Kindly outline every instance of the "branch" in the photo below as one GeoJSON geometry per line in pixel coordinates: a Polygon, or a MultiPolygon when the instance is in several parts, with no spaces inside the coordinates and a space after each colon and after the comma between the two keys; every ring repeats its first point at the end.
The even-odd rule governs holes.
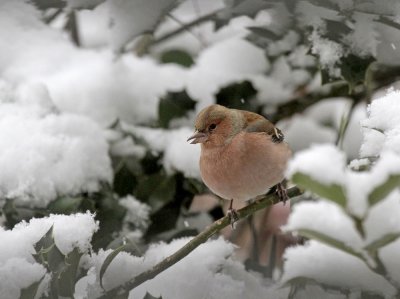
{"type": "MultiPolygon", "coordinates": [[[[195,237],[175,253],[167,257],[152,268],[140,274],[124,284],[108,291],[99,298],[104,299],[113,298],[119,294],[127,292],[135,288],[145,282],[153,278],[173,265],[184,258],[200,245],[208,240],[212,236],[230,224],[230,220],[228,216],[224,216],[224,217],[216,221],[195,237]]],[[[257,211],[269,206],[271,206],[279,202],[280,198],[275,194],[268,194],[262,198],[258,199],[244,208],[237,210],[238,218],[241,219],[253,214],[257,211]]],[[[297,187],[293,187],[287,190],[288,196],[290,198],[300,195],[304,192],[297,187]]]]}
{"type": "Polygon", "coordinates": [[[182,33],[183,32],[188,30],[193,27],[201,24],[207,21],[214,19],[222,10],[221,8],[220,10],[218,10],[200,17],[170,32],[169,32],[153,41],[152,46],[160,43],[173,37],[182,33]]]}

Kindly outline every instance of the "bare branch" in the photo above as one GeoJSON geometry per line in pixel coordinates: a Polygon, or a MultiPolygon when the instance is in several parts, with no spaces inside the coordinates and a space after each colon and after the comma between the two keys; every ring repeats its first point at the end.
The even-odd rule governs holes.
{"type": "MultiPolygon", "coordinates": [[[[153,278],[173,265],[184,258],[200,245],[204,243],[212,236],[230,224],[230,220],[228,216],[226,216],[216,221],[195,237],[175,253],[167,257],[152,268],[140,274],[124,284],[108,291],[102,296],[99,298],[104,299],[113,298],[119,294],[128,292],[145,282],[153,278]]],[[[275,194],[269,194],[264,197],[257,200],[245,207],[237,211],[239,219],[243,219],[259,210],[269,206],[271,206],[279,202],[280,198],[275,194]]],[[[302,191],[297,187],[293,187],[287,190],[289,198],[291,198],[302,194],[302,191]]]]}

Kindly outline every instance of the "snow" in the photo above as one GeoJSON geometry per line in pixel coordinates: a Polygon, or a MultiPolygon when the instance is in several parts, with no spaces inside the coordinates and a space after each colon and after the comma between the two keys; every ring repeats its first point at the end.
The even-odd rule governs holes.
{"type": "MultiPolygon", "coordinates": [[[[366,243],[371,243],[381,238],[386,235],[393,234],[400,234],[400,220],[398,216],[400,212],[399,198],[400,194],[399,190],[395,190],[384,200],[380,202],[371,208],[366,218],[364,223],[366,232],[367,232],[366,239],[366,243]]],[[[399,278],[400,280],[400,276],[393,276],[399,278]]]]}
{"type": "Polygon", "coordinates": [[[211,46],[202,51],[196,62],[196,64],[188,74],[187,92],[192,98],[200,100],[195,110],[199,111],[206,106],[214,103],[215,99],[215,95],[221,87],[226,86],[232,83],[246,80],[250,80],[255,77],[260,76],[269,68],[269,63],[266,58],[262,49],[258,48],[250,43],[239,38],[232,38],[211,46]]]}
{"type": "Polygon", "coordinates": [[[41,283],[39,289],[39,293],[44,291],[49,281],[46,269],[41,265],[36,263],[31,254],[35,253],[33,245],[39,241],[46,232],[53,226],[53,234],[56,245],[63,254],[67,254],[77,247],[83,253],[87,253],[91,247],[91,239],[93,234],[98,228],[98,224],[94,219],[94,215],[89,213],[71,215],[52,215],[38,219],[34,218],[27,222],[22,222],[18,224],[11,230],[6,230],[0,227],[0,292],[3,298],[19,298],[20,290],[27,287],[33,283],[39,281],[46,273],[46,277],[41,283]]]}
{"type": "MultiPolygon", "coordinates": [[[[374,100],[368,107],[368,116],[362,120],[364,139],[361,148],[361,159],[354,160],[346,167],[346,155],[333,145],[315,145],[295,155],[288,168],[288,177],[299,172],[309,175],[318,182],[329,185],[337,182],[345,190],[347,205],[343,208],[332,202],[324,200],[319,200],[312,202],[301,202],[295,206],[284,230],[301,233],[301,230],[311,230],[343,243],[361,255],[363,260],[357,258],[343,251],[330,247],[319,241],[311,240],[306,245],[288,249],[285,254],[286,260],[282,281],[287,282],[298,277],[310,278],[312,284],[319,283],[333,287],[346,287],[353,291],[365,290],[382,294],[388,298],[393,297],[396,291],[394,285],[400,281],[397,259],[399,247],[399,239],[387,244],[376,251],[387,269],[387,278],[374,273],[366,267],[377,267],[374,253],[368,250],[369,246],[390,237],[394,237],[400,234],[400,223],[399,218],[400,208],[398,200],[400,193],[397,188],[375,203],[369,203],[369,197],[376,188],[387,182],[390,176],[400,176],[400,157],[397,145],[399,126],[398,108],[399,92],[391,90],[385,95],[374,100]],[[357,218],[361,222],[362,234],[356,229],[355,222],[357,218]],[[360,167],[366,167],[367,170],[359,171],[360,167]],[[378,140],[382,143],[377,145],[378,140]]],[[[317,113],[309,110],[314,120],[323,119],[327,120],[322,110],[322,114],[317,113]]],[[[356,118],[362,117],[363,113],[361,109],[356,118]]],[[[334,117],[329,121],[335,121],[334,117]]]]}
{"type": "Polygon", "coordinates": [[[46,273],[46,269],[41,265],[37,264],[33,264],[21,258],[11,258],[0,265],[0,292],[3,299],[11,299],[20,298],[20,294],[21,290],[28,287],[35,282],[39,282],[46,273]]]}
{"type": "Polygon", "coordinates": [[[296,152],[308,148],[310,144],[333,143],[336,138],[336,132],[331,128],[319,124],[314,120],[310,117],[307,117],[299,115],[296,115],[289,120],[282,121],[277,124],[278,127],[283,130],[285,135],[285,139],[290,145],[292,150],[296,152]]]}
{"type": "Polygon", "coordinates": [[[340,70],[336,67],[336,63],[344,56],[344,50],[342,45],[328,39],[321,37],[319,32],[315,29],[310,37],[313,46],[311,50],[313,54],[318,55],[321,65],[328,70],[330,75],[334,77],[338,77],[341,75],[340,70]]]}
{"type": "MultiPolygon", "coordinates": [[[[124,218],[123,222],[127,224],[133,224],[137,228],[143,230],[147,229],[149,225],[150,219],[150,210],[151,210],[150,206],[146,204],[141,202],[131,195],[127,195],[119,200],[119,205],[125,207],[127,211],[124,218]]],[[[126,229],[128,232],[129,230],[127,227],[126,229]]]]}
{"type": "Polygon", "coordinates": [[[363,144],[360,150],[360,156],[365,157],[378,156],[382,150],[391,150],[400,155],[399,147],[400,141],[400,91],[391,89],[389,89],[385,95],[372,101],[372,102],[368,107],[368,118],[362,121],[361,125],[363,128],[364,137],[363,144]]]}
{"type": "Polygon", "coordinates": [[[294,206],[294,207],[287,224],[282,227],[282,230],[287,231],[309,230],[324,234],[333,237],[359,252],[364,244],[362,239],[358,232],[356,231],[353,220],[337,205],[331,202],[325,201],[319,201],[317,202],[302,202],[294,206]],[[329,221],[327,221],[327,215],[329,215],[329,221]]]}
{"type": "Polygon", "coordinates": [[[325,144],[312,146],[308,149],[297,153],[289,164],[287,171],[287,176],[290,177],[297,173],[302,173],[308,175],[315,180],[326,185],[338,184],[346,190],[347,198],[347,209],[354,215],[361,217],[365,216],[368,210],[368,195],[377,187],[386,181],[390,175],[396,175],[400,174],[400,157],[392,152],[386,151],[381,154],[381,157],[369,172],[356,172],[345,166],[346,156],[333,145],[325,144]]]}
{"type": "Polygon", "coordinates": [[[87,117],[64,113],[56,113],[43,86],[32,86],[36,88],[21,91],[17,89],[11,96],[15,102],[0,99],[0,166],[2,170],[0,174],[0,194],[4,205],[4,198],[16,199],[16,202],[32,206],[44,206],[59,196],[77,194],[81,192],[93,192],[99,190],[101,182],[112,182],[112,173],[110,159],[108,155],[108,145],[99,126],[87,117]]]}
{"type": "Polygon", "coordinates": [[[337,149],[334,145],[328,144],[322,144],[320,145],[313,145],[307,150],[297,153],[294,158],[289,163],[287,171],[287,176],[290,177],[296,173],[300,172],[308,175],[315,180],[327,185],[337,184],[342,186],[345,182],[343,175],[346,159],[345,155],[337,149]]]}
{"type": "Polygon", "coordinates": [[[180,170],[186,177],[201,179],[198,163],[200,156],[200,147],[194,146],[186,141],[193,133],[195,130],[184,127],[177,129],[168,130],[147,128],[143,127],[134,127],[125,125],[123,129],[128,130],[136,136],[144,139],[151,149],[157,152],[164,152],[162,162],[164,167],[168,173],[173,173],[180,170]]]}
{"type": "Polygon", "coordinates": [[[133,0],[115,0],[107,2],[109,10],[110,18],[112,21],[109,39],[112,46],[115,51],[119,51],[129,42],[134,38],[144,33],[152,32],[160,21],[161,18],[164,12],[168,12],[174,5],[176,1],[174,0],[133,0]]]}
{"type": "Polygon", "coordinates": [[[356,289],[369,291],[384,295],[388,298],[393,297],[396,293],[396,289],[387,281],[381,276],[372,272],[361,260],[353,256],[338,250],[315,241],[310,240],[307,245],[289,248],[285,251],[285,256],[286,262],[284,266],[284,273],[282,278],[282,282],[286,282],[297,277],[305,277],[324,284],[332,286],[339,286],[346,287],[353,290],[356,289]]]}
{"type": "MultiPolygon", "coordinates": [[[[274,292],[262,286],[261,279],[258,275],[247,272],[242,264],[232,258],[234,246],[221,238],[209,241],[201,245],[189,255],[151,280],[144,283],[130,292],[129,298],[143,298],[147,291],[156,297],[161,295],[165,299],[180,298],[221,298],[227,295],[233,299],[257,299],[274,292]]],[[[169,244],[161,243],[151,245],[143,257],[135,257],[125,253],[120,253],[112,262],[103,277],[103,284],[106,290],[113,287],[151,267],[183,246],[191,239],[184,238],[173,241],[169,244]]],[[[90,268],[98,275],[102,262],[109,252],[100,251],[99,254],[94,254],[86,260],[85,265],[90,268]]],[[[86,286],[80,285],[81,290],[85,290],[86,286]]],[[[92,290],[97,289],[92,284],[92,290]]]]}
{"type": "Polygon", "coordinates": [[[400,239],[397,239],[397,240],[384,247],[378,252],[379,256],[384,264],[388,273],[398,285],[400,282],[400,259],[397,259],[400,248],[400,239]]]}

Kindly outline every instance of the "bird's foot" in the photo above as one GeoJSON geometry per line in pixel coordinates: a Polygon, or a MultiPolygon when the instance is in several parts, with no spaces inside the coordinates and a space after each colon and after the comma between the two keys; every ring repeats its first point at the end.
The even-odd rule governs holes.
{"type": "Polygon", "coordinates": [[[282,184],[284,183],[278,183],[275,187],[275,192],[280,199],[283,203],[284,205],[289,198],[285,186],[282,184]]]}
{"type": "Polygon", "coordinates": [[[236,223],[239,219],[239,216],[237,212],[233,207],[233,199],[231,199],[229,209],[228,208],[227,214],[228,218],[229,218],[232,229],[235,229],[236,227],[236,223]]]}
{"type": "Polygon", "coordinates": [[[274,143],[279,143],[283,141],[284,140],[284,136],[282,132],[277,128],[275,126],[274,131],[271,137],[271,138],[274,143]]]}
{"type": "Polygon", "coordinates": [[[234,229],[236,228],[236,224],[239,219],[239,216],[236,210],[232,208],[229,208],[227,212],[227,215],[229,218],[232,229],[234,229]]]}

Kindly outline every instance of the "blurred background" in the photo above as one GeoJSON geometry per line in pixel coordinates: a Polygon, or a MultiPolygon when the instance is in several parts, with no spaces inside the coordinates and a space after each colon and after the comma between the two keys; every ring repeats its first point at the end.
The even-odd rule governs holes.
{"type": "MultiPolygon", "coordinates": [[[[366,154],[359,156],[364,134],[360,122],[368,117],[367,105],[385,93],[386,88],[400,86],[400,5],[398,1],[344,0],[163,0],[40,0],[22,1],[0,0],[0,77],[1,117],[8,120],[0,124],[0,133],[4,147],[19,150],[3,155],[1,183],[2,222],[9,230],[21,221],[54,213],[67,215],[88,210],[96,213],[95,219],[101,221],[92,241],[93,250],[116,248],[128,242],[143,253],[151,243],[195,235],[226,213],[227,204],[209,192],[201,181],[198,166],[200,148],[185,141],[193,133],[195,116],[203,108],[213,103],[260,113],[278,125],[295,154],[316,144],[332,144],[345,153],[347,162],[360,158],[375,158],[366,154]],[[46,152],[47,135],[54,131],[69,136],[68,142],[46,152]],[[32,119],[25,127],[36,126],[43,136],[28,143],[35,130],[18,129],[22,119],[32,119]],[[35,123],[49,113],[55,117],[54,123],[35,123]],[[13,139],[29,141],[22,145],[13,139]],[[61,157],[65,158],[64,164],[58,162],[61,157]]],[[[270,279],[278,278],[282,269],[282,255],[286,247],[302,243],[304,239],[281,231],[280,227],[286,223],[293,205],[303,200],[316,200],[307,193],[286,204],[279,204],[261,211],[239,223],[237,229],[226,228],[221,234],[236,245],[236,258],[244,262],[246,268],[270,279]]]]}

